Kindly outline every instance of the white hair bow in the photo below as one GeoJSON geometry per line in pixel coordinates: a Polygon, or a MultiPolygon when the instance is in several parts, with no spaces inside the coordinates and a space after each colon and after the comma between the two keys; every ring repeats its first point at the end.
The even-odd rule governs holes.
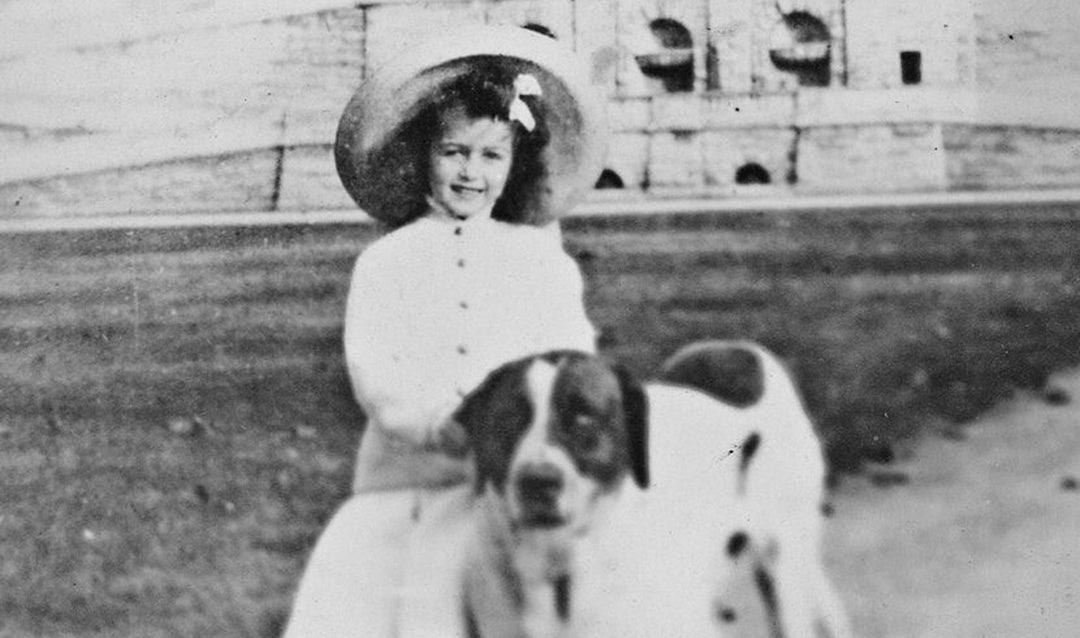
{"type": "Polygon", "coordinates": [[[508,120],[519,122],[527,131],[532,132],[536,126],[536,121],[527,104],[522,100],[520,96],[539,96],[543,94],[539,82],[532,74],[518,74],[514,81],[514,97],[510,105],[508,115],[508,120]]]}

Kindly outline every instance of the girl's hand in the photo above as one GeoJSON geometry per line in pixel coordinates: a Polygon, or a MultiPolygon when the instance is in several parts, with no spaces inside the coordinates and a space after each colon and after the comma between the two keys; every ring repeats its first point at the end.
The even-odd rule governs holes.
{"type": "Polygon", "coordinates": [[[464,458],[468,451],[468,436],[463,426],[455,420],[447,419],[433,432],[430,440],[431,448],[453,458],[464,458]]]}

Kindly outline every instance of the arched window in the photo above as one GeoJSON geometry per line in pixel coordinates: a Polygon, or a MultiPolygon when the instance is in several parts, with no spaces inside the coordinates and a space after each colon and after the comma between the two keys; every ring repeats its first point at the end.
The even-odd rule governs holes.
{"type": "Polygon", "coordinates": [[[694,87],[693,42],[690,32],[684,25],[674,19],[660,18],[649,23],[649,29],[655,42],[656,48],[650,52],[638,54],[636,60],[643,73],[647,76],[661,80],[667,92],[685,92],[692,91],[694,87]]]}
{"type": "Polygon", "coordinates": [[[549,28],[542,24],[530,22],[522,25],[522,28],[532,31],[551,38],[556,39],[555,35],[549,28]]]}
{"type": "Polygon", "coordinates": [[[829,86],[831,77],[831,38],[828,27],[819,19],[808,12],[797,11],[785,15],[774,30],[771,38],[770,59],[779,70],[796,74],[800,86],[829,86]]]}
{"type": "Polygon", "coordinates": [[[625,185],[623,180],[617,173],[610,169],[604,169],[595,184],[595,189],[623,189],[625,185]]]}
{"type": "Polygon", "coordinates": [[[735,176],[735,183],[741,185],[766,184],[771,184],[771,175],[763,166],[757,163],[752,162],[743,165],[737,169],[735,176]]]}

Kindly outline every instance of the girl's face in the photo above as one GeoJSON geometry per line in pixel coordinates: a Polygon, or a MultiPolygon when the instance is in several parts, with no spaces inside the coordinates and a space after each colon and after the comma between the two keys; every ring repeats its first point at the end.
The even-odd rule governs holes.
{"type": "Polygon", "coordinates": [[[493,206],[504,190],[512,163],[514,134],[510,124],[487,117],[469,118],[461,107],[446,112],[441,119],[442,134],[434,140],[429,153],[430,179],[429,185],[431,197],[455,215],[462,218],[477,216],[490,216],[493,206]]]}

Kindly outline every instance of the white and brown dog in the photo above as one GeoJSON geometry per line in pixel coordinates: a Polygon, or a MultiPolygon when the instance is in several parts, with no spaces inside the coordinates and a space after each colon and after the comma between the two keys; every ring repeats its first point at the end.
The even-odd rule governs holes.
{"type": "Polygon", "coordinates": [[[467,561],[465,601],[473,635],[485,637],[627,637],[731,635],[758,611],[764,636],[815,636],[802,628],[823,625],[834,638],[846,636],[842,613],[821,570],[816,548],[820,520],[806,520],[809,509],[819,517],[822,465],[820,447],[787,376],[771,354],[751,344],[708,343],[680,353],[664,369],[663,382],[642,387],[621,370],[583,352],[553,352],[513,362],[494,372],[465,402],[456,416],[468,433],[475,454],[478,489],[482,491],[481,522],[467,561]],[[746,587],[737,587],[739,573],[749,574],[746,587]],[[765,461],[782,457],[778,470],[765,461]],[[777,477],[758,477],[773,470],[777,477]]]}

